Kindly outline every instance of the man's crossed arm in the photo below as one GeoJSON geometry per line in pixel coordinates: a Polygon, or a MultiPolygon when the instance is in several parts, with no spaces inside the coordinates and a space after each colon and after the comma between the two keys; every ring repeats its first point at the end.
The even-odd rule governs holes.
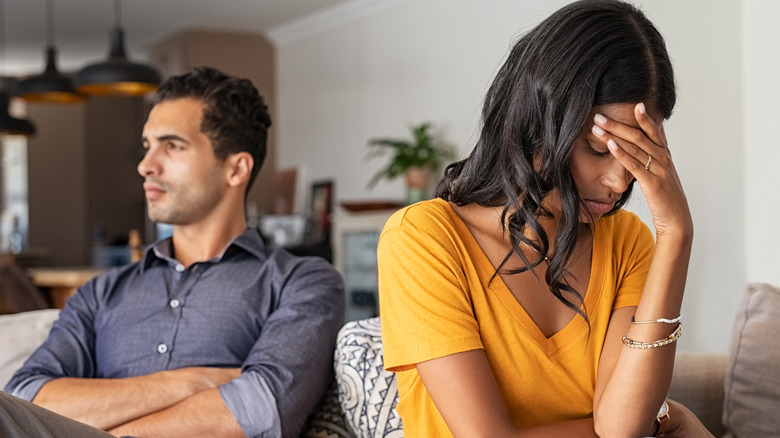
{"type": "Polygon", "coordinates": [[[217,387],[240,376],[240,370],[236,368],[227,369],[204,367],[192,367],[158,372],[143,376],[115,379],[62,378],[49,381],[40,390],[34,400],[35,403],[66,416],[108,431],[117,436],[130,435],[149,437],[158,436],[172,437],[202,434],[211,436],[238,437],[246,436],[221,398],[217,387]]]}

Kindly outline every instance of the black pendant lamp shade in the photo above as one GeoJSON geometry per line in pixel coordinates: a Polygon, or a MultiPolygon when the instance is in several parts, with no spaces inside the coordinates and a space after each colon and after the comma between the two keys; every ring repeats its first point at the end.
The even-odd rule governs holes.
{"type": "Polygon", "coordinates": [[[125,52],[124,33],[121,28],[120,21],[120,0],[114,0],[115,23],[110,35],[110,47],[109,58],[103,62],[89,65],[78,72],[74,79],[74,85],[78,92],[95,95],[111,95],[138,96],[154,91],[161,81],[161,76],[155,69],[147,65],[131,62],[127,57],[125,52]]]}
{"type": "MultiPolygon", "coordinates": [[[[10,101],[8,91],[12,85],[13,78],[0,76],[0,134],[25,135],[33,135],[35,132],[35,128],[29,121],[12,117],[8,111],[10,101]]],[[[4,0],[0,0],[0,31],[0,66],[4,72],[5,64],[5,4],[4,0]]]]}
{"type": "Polygon", "coordinates": [[[56,66],[57,51],[54,42],[54,26],[55,22],[53,0],[46,0],[46,25],[47,47],[45,51],[45,69],[43,73],[29,77],[19,82],[14,90],[14,94],[28,102],[53,103],[74,103],[83,101],[86,97],[76,93],[70,78],[59,73],[56,66]]]}
{"type": "Polygon", "coordinates": [[[78,92],[95,95],[112,95],[139,96],[156,90],[161,80],[160,74],[152,67],[142,64],[132,62],[126,57],[124,47],[124,32],[117,26],[111,31],[110,38],[111,49],[109,57],[106,61],[90,65],[79,71],[74,78],[74,84],[78,92]]]}
{"type": "Polygon", "coordinates": [[[0,133],[14,135],[31,135],[35,134],[35,128],[28,120],[13,117],[8,113],[9,101],[8,93],[4,87],[0,91],[0,133]]]}
{"type": "Polygon", "coordinates": [[[46,48],[46,70],[41,74],[29,77],[18,83],[13,93],[28,102],[45,103],[77,103],[85,100],[85,96],[76,92],[71,79],[59,73],[56,67],[56,49],[53,45],[46,48]]]}

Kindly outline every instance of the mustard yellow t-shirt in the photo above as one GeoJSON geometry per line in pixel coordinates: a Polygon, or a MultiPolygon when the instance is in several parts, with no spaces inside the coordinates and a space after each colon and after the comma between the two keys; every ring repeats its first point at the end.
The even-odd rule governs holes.
{"type": "Polygon", "coordinates": [[[597,370],[611,312],[621,307],[638,305],[654,249],[653,237],[648,228],[633,213],[621,211],[597,221],[594,228],[591,275],[584,306],[590,321],[590,333],[586,322],[578,316],[559,332],[546,339],[498,275],[490,282],[494,268],[463,223],[446,201],[434,198],[397,211],[387,222],[381,235],[378,251],[380,311],[386,369],[397,373],[400,398],[398,407],[407,437],[445,437],[452,436],[416,372],[415,363],[469,350],[483,348],[516,426],[525,427],[591,416],[597,370]]]}

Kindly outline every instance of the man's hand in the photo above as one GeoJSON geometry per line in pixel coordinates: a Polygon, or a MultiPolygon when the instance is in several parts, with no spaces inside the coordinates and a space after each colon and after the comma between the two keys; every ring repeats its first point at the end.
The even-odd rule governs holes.
{"type": "Polygon", "coordinates": [[[240,369],[234,368],[226,369],[207,367],[190,367],[173,370],[162,371],[144,376],[116,379],[61,378],[50,381],[43,386],[34,399],[34,403],[70,418],[106,430],[172,406],[198,393],[215,388],[240,376],[240,369]]]}
{"type": "Polygon", "coordinates": [[[163,378],[178,382],[182,385],[189,385],[190,389],[187,392],[190,396],[209,389],[213,389],[234,379],[239,377],[241,373],[239,368],[190,367],[189,367],[174,370],[162,371],[163,378]]]}
{"type": "Polygon", "coordinates": [[[246,436],[241,427],[223,401],[217,389],[209,389],[188,398],[177,404],[162,410],[137,419],[108,431],[117,437],[126,436],[134,436],[148,438],[186,438],[201,437],[242,438],[246,436]]]}

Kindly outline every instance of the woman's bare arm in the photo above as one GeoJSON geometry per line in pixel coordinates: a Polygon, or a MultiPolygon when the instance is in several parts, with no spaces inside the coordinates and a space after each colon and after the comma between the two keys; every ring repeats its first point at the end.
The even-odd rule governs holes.
{"type": "Polygon", "coordinates": [[[654,433],[654,419],[667,393],[671,380],[676,344],[647,349],[629,348],[622,343],[623,334],[634,341],[647,342],[663,339],[668,336],[677,328],[676,324],[657,323],[643,324],[631,324],[632,315],[638,322],[677,317],[680,313],[693,237],[693,224],[686,198],[671,158],[663,128],[648,115],[642,103],[633,108],[639,128],[623,124],[599,115],[595,116],[594,134],[607,144],[612,154],[636,180],[647,200],[656,230],[656,246],[641,299],[638,307],[618,309],[613,314],[599,366],[594,402],[594,419],[596,431],[603,437],[616,436],[645,436],[654,433]]]}
{"type": "Polygon", "coordinates": [[[595,437],[592,419],[573,420],[531,428],[521,429],[514,425],[505,402],[502,397],[495,378],[483,350],[471,350],[423,362],[416,364],[417,371],[433,401],[454,437],[478,438],[483,437],[559,437],[564,436],[595,437]]]}

